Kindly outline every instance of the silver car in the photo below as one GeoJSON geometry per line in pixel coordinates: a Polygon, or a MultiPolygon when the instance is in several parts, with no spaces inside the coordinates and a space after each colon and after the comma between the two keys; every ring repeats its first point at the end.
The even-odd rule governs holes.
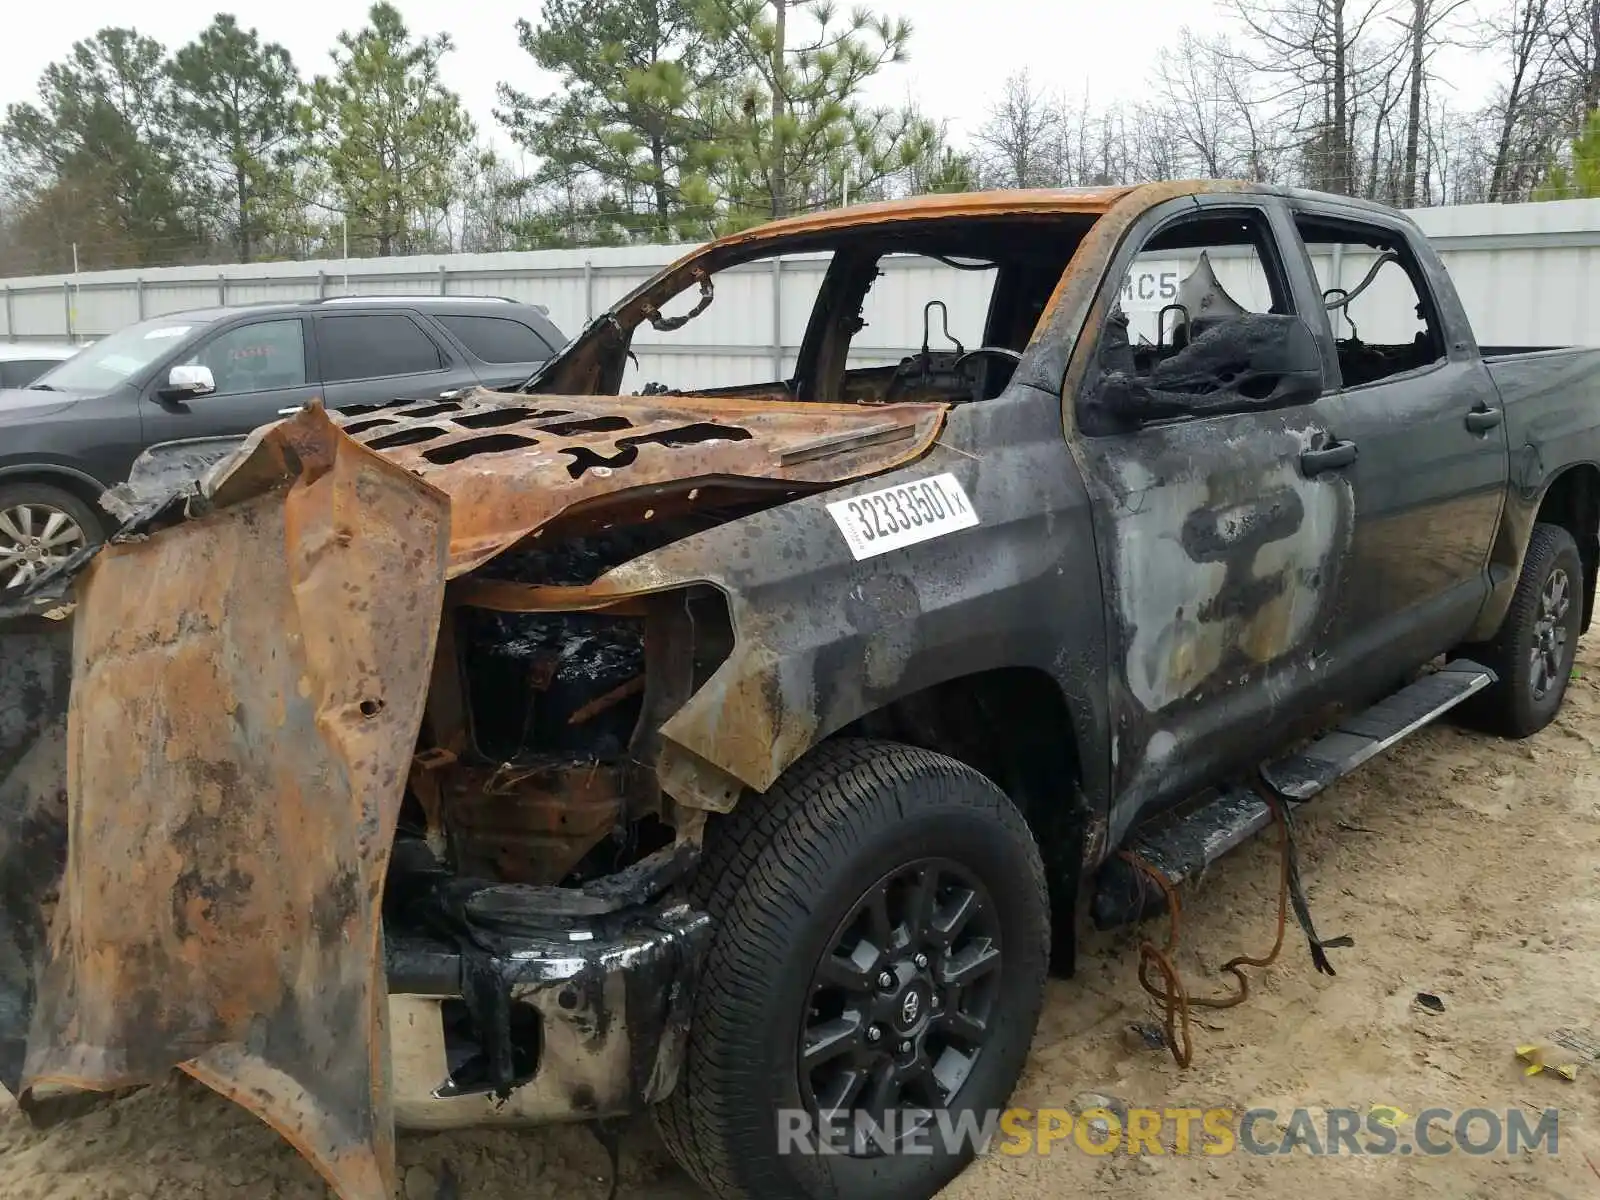
{"type": "MultiPolygon", "coordinates": [[[[26,498],[13,496],[5,507],[0,509],[0,588],[26,581],[36,570],[84,545],[84,532],[69,514],[25,502],[26,498]],[[45,548],[47,536],[52,546],[45,548]]],[[[0,342],[0,389],[20,389],[28,386],[49,370],[78,353],[84,347],[62,342],[0,342]]]]}
{"type": "Polygon", "coordinates": [[[83,346],[56,342],[0,342],[0,388],[24,388],[54,366],[76,354],[83,346]]]}

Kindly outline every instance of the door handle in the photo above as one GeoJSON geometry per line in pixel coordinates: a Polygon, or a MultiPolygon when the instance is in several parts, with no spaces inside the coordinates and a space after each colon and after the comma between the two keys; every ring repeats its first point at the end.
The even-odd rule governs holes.
{"type": "Polygon", "coordinates": [[[1352,464],[1358,459],[1358,449],[1356,443],[1349,441],[1338,441],[1321,448],[1302,452],[1300,459],[1303,474],[1309,478],[1327,471],[1336,470],[1352,464]]]}
{"type": "Polygon", "coordinates": [[[276,413],[281,416],[291,416],[301,412],[304,406],[292,406],[294,407],[280,408],[276,413]]]}
{"type": "Polygon", "coordinates": [[[462,388],[454,388],[441,391],[438,395],[438,399],[448,401],[458,400],[465,396],[468,389],[462,388]]]}
{"type": "Polygon", "coordinates": [[[1475,433],[1485,433],[1499,425],[1503,418],[1503,409],[1483,407],[1474,409],[1466,414],[1465,421],[1467,429],[1475,433]]]}

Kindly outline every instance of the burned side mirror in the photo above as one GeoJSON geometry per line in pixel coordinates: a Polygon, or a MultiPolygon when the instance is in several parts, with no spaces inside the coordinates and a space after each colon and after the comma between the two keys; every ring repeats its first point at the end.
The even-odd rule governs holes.
{"type": "Polygon", "coordinates": [[[1310,327],[1293,315],[1247,313],[1215,320],[1194,322],[1187,345],[1155,361],[1147,372],[1128,371],[1124,354],[1102,355],[1102,372],[1091,397],[1091,405],[1123,428],[1144,422],[1221,413],[1263,410],[1313,402],[1322,394],[1324,383],[1321,350],[1310,327]]]}

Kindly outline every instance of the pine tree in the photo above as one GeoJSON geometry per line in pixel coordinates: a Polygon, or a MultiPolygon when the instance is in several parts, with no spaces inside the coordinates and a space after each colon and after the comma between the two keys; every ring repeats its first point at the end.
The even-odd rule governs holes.
{"type": "Polygon", "coordinates": [[[242,30],[232,15],[221,14],[193,41],[178,50],[169,66],[178,131],[205,167],[216,220],[226,229],[241,263],[253,260],[279,220],[292,192],[292,177],[298,131],[296,107],[300,80],[287,50],[275,43],[262,44],[255,29],[242,30]]]}
{"type": "Polygon", "coordinates": [[[453,46],[448,34],[414,39],[395,6],[381,1],[370,8],[368,26],[355,33],[341,33],[334,55],[335,73],[314,79],[304,113],[313,159],[331,198],[329,206],[348,220],[352,247],[364,241],[381,257],[423,250],[430,226],[441,218],[455,196],[476,130],[456,94],[441,85],[438,62],[453,46]]]}

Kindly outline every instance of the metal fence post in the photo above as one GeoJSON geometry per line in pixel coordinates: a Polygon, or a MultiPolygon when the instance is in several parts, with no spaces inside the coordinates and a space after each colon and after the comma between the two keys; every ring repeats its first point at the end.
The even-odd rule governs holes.
{"type": "MultiPolygon", "coordinates": [[[[1329,290],[1342,289],[1343,262],[1345,246],[1340,242],[1333,246],[1330,272],[1331,278],[1329,285],[1329,290]]],[[[1332,332],[1336,338],[1340,336],[1340,321],[1347,318],[1346,310],[1342,307],[1336,311],[1331,320],[1332,332]]]]}
{"type": "Polygon", "coordinates": [[[771,263],[772,309],[772,340],[771,351],[773,367],[773,380],[780,380],[784,378],[784,361],[782,331],[782,258],[774,258],[771,263]]]}
{"type": "Polygon", "coordinates": [[[145,301],[145,282],[142,276],[135,279],[135,292],[137,319],[142,322],[146,317],[145,301]]]}
{"type": "Polygon", "coordinates": [[[227,278],[225,273],[219,272],[218,279],[218,291],[219,307],[227,307],[227,278]]]}
{"type": "Polygon", "coordinates": [[[593,271],[592,261],[585,259],[583,266],[583,280],[585,303],[585,322],[586,326],[594,318],[593,271]]]}
{"type": "Polygon", "coordinates": [[[64,312],[66,321],[67,341],[76,342],[75,318],[71,280],[64,280],[63,285],[64,312]]]}
{"type": "Polygon", "coordinates": [[[6,323],[7,340],[13,342],[17,341],[15,325],[13,289],[8,284],[4,289],[4,300],[6,323]]]}
{"type": "Polygon", "coordinates": [[[439,267],[439,296],[446,296],[449,294],[448,285],[448,266],[442,262],[439,267]]]}
{"type": "Polygon", "coordinates": [[[317,273],[316,299],[320,301],[325,298],[326,290],[326,273],[320,269],[317,273]]]}

